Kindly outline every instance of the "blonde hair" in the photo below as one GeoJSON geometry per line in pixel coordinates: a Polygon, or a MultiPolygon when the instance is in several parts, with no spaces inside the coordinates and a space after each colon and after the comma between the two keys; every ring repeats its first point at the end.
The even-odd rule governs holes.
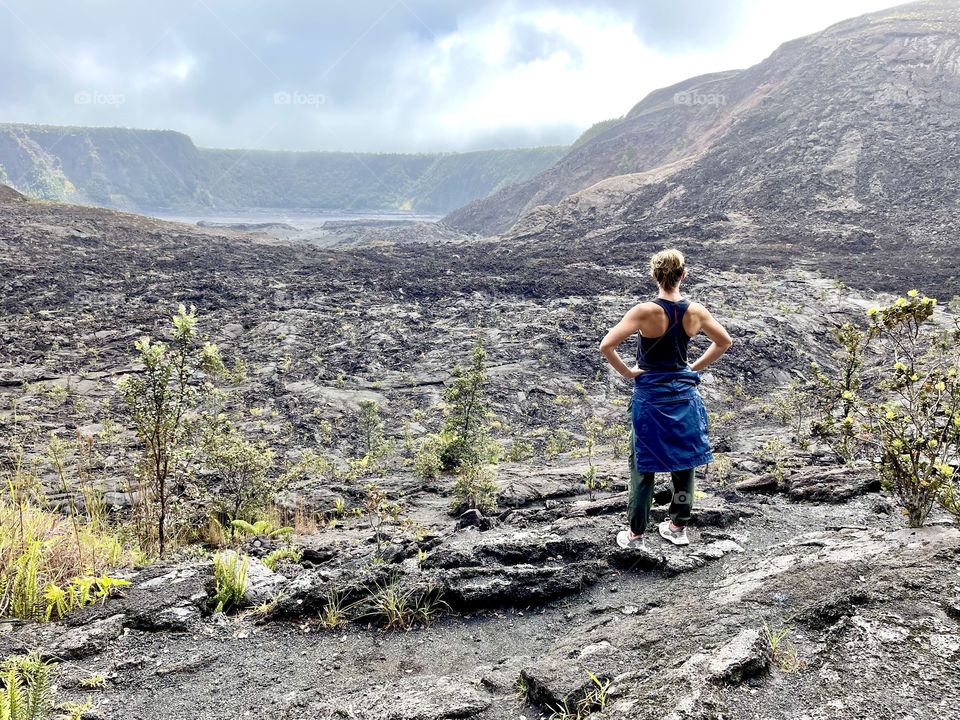
{"type": "Polygon", "coordinates": [[[667,289],[675,288],[679,283],[685,270],[685,257],[680,251],[671,248],[660,251],[653,255],[650,262],[652,275],[660,286],[667,289]]]}

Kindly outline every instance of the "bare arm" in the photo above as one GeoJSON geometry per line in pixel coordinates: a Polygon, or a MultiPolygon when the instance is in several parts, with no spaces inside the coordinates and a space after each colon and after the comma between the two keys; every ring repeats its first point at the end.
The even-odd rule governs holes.
{"type": "Polygon", "coordinates": [[[692,370],[699,371],[707,367],[721,357],[730,347],[733,341],[724,327],[714,319],[710,312],[703,306],[698,304],[696,309],[701,321],[701,330],[712,342],[708,348],[698,359],[689,365],[692,370]]]}
{"type": "Polygon", "coordinates": [[[620,322],[608,331],[600,344],[600,351],[615,370],[626,379],[632,379],[644,371],[640,369],[628,367],[619,356],[617,349],[622,342],[639,331],[642,313],[639,304],[627,312],[620,322]]]}

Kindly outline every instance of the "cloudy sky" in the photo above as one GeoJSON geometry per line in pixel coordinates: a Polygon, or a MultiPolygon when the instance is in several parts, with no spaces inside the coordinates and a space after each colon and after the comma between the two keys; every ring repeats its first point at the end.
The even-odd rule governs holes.
{"type": "Polygon", "coordinates": [[[199,146],[368,151],[446,151],[568,143],[593,122],[622,115],[649,91],[694,75],[756,64],[783,42],[843,19],[898,3],[893,0],[809,0],[787,3],[753,0],[315,0],[0,0],[0,121],[176,129],[190,135],[199,146]]]}

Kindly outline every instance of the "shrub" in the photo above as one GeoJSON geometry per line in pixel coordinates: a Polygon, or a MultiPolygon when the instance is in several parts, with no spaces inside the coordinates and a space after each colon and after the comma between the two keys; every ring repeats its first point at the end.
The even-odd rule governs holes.
{"type": "Polygon", "coordinates": [[[497,501],[498,487],[489,467],[481,464],[472,464],[463,466],[458,470],[453,492],[454,499],[452,508],[453,512],[458,514],[470,509],[475,509],[483,513],[488,513],[496,508],[497,501]]]}
{"type": "Polygon", "coordinates": [[[364,400],[359,402],[360,412],[358,420],[358,431],[362,440],[365,455],[374,458],[379,457],[383,451],[385,443],[383,434],[384,426],[378,405],[374,401],[364,400]]]}
{"type": "Polygon", "coordinates": [[[729,456],[723,453],[714,453],[714,459],[708,468],[709,474],[716,478],[718,484],[722,486],[726,484],[731,478],[734,470],[733,463],[729,456]]]}
{"type": "Polygon", "coordinates": [[[771,438],[766,441],[755,451],[755,455],[763,462],[778,481],[782,482],[784,479],[784,472],[787,467],[787,446],[778,438],[771,438]]]}
{"type": "Polygon", "coordinates": [[[877,384],[885,397],[863,403],[871,436],[876,438],[880,453],[879,469],[884,485],[893,492],[906,512],[911,527],[921,527],[934,503],[940,498],[949,510],[957,488],[954,466],[960,447],[960,324],[955,318],[953,328],[944,329],[931,322],[937,302],[913,290],[888,307],[870,309],[870,336],[886,360],[884,378],[877,384]]]}
{"type": "Polygon", "coordinates": [[[828,409],[820,426],[813,426],[814,433],[833,437],[845,457],[871,453],[885,488],[892,492],[906,514],[911,527],[921,527],[938,499],[945,508],[956,513],[958,484],[954,465],[960,449],[960,324],[955,317],[951,327],[935,319],[936,301],[913,290],[888,306],[869,309],[869,327],[865,333],[838,333],[842,355],[838,377],[814,376],[814,389],[825,389],[833,394],[824,400],[828,409]]]}
{"type": "Polygon", "coordinates": [[[603,438],[610,444],[612,452],[614,458],[622,458],[628,455],[630,450],[630,441],[631,431],[629,422],[616,421],[614,422],[609,422],[604,426],[602,434],[603,438]]]}
{"type": "Polygon", "coordinates": [[[534,448],[532,443],[519,434],[513,434],[511,441],[510,449],[506,456],[506,460],[512,462],[519,462],[533,458],[534,454],[534,448]]]}
{"type": "Polygon", "coordinates": [[[398,519],[402,511],[402,507],[397,503],[388,503],[387,495],[376,483],[367,483],[364,487],[364,496],[362,513],[374,535],[378,553],[381,549],[383,540],[382,533],[382,527],[387,518],[398,519]]]}
{"type": "Polygon", "coordinates": [[[839,458],[846,462],[853,460],[865,449],[866,443],[854,416],[856,405],[856,394],[861,384],[861,376],[866,348],[867,335],[850,323],[845,323],[832,334],[839,347],[833,354],[838,370],[832,375],[825,373],[816,362],[811,363],[811,379],[807,384],[805,398],[813,414],[810,428],[811,436],[825,442],[839,458]]]}
{"type": "Polygon", "coordinates": [[[332,472],[332,464],[324,455],[308,448],[295,463],[285,465],[284,471],[276,481],[276,487],[285,488],[300,482],[311,482],[327,476],[332,472]]]}
{"type": "Polygon", "coordinates": [[[547,459],[552,459],[559,455],[572,449],[572,444],[573,436],[566,428],[558,428],[548,436],[544,449],[544,457],[547,459]]]}
{"type": "Polygon", "coordinates": [[[796,379],[791,382],[785,393],[775,398],[772,409],[775,416],[781,423],[791,429],[798,443],[803,447],[808,443],[806,436],[808,419],[809,400],[805,384],[802,380],[796,379]]]}
{"type": "Polygon", "coordinates": [[[438,478],[443,469],[443,462],[441,456],[443,448],[450,441],[442,435],[432,434],[425,437],[419,444],[414,459],[415,470],[425,479],[433,479],[438,478]]]}
{"type": "Polygon", "coordinates": [[[273,452],[266,446],[248,441],[230,426],[211,435],[205,443],[208,468],[214,472],[219,481],[215,497],[215,503],[221,519],[231,526],[231,536],[233,532],[232,520],[248,519],[268,504],[277,485],[267,474],[273,463],[273,452]]]}

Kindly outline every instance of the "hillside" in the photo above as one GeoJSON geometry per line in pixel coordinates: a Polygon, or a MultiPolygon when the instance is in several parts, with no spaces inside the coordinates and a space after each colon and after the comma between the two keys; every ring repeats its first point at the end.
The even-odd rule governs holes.
{"type": "MultiPolygon", "coordinates": [[[[814,35],[786,43],[764,61],[750,69],[705,75],[649,94],[625,118],[576,148],[545,172],[451,213],[445,220],[456,228],[472,232],[503,233],[538,206],[564,203],[556,210],[537,211],[523,228],[566,227],[570,236],[613,224],[675,219],[714,212],[741,212],[756,222],[778,228],[785,214],[792,220],[827,217],[866,227],[868,232],[908,232],[913,219],[935,220],[958,209],[958,161],[960,157],[960,10],[955,2],[938,0],[916,3],[842,22],[814,35]]],[[[948,222],[925,223],[924,231],[945,232],[948,222]]]]}
{"type": "MultiPolygon", "coordinates": [[[[856,19],[788,44],[755,68],[706,75],[652,93],[624,117],[598,122],[569,149],[402,156],[207,150],[175,132],[2,126],[0,136],[0,652],[6,708],[20,672],[35,706],[84,720],[508,720],[957,720],[960,706],[960,296],[960,79],[960,10],[937,0],[856,19]],[[600,339],[637,303],[654,295],[647,258],[668,245],[688,253],[682,295],[705,305],[734,339],[729,351],[698,375],[713,458],[696,472],[689,545],[673,546],[656,529],[681,498],[666,473],[655,479],[650,525],[638,544],[619,546],[631,495],[633,381],[618,375],[599,352],[600,339]],[[345,219],[302,232],[275,221],[189,225],[77,202],[172,208],[259,206],[442,209],[486,193],[440,223],[345,219]]],[[[664,418],[680,416],[682,396],[657,401],[664,418]]],[[[710,346],[702,333],[690,341],[691,361],[710,346]]],[[[633,336],[617,350],[630,365],[639,339],[633,336]]]]}
{"type": "MultiPolygon", "coordinates": [[[[859,717],[947,718],[959,701],[960,598],[956,586],[960,531],[942,510],[923,529],[910,530],[871,466],[841,464],[822,445],[797,446],[794,414],[781,421],[773,410],[788,382],[816,361],[832,366],[831,328],[845,319],[860,323],[877,298],[795,265],[795,255],[770,251],[761,269],[730,269],[724,248],[699,254],[687,293],[708,305],[736,339],[733,349],[702,377],[717,461],[698,476],[691,547],[675,549],[650,532],[645,548],[620,549],[614,542],[627,503],[626,414],[629,386],[610,372],[597,351],[598,339],[648,287],[644,271],[623,261],[664,242],[663,234],[612,252],[602,236],[560,248],[531,240],[522,256],[514,243],[463,237],[412,244],[385,239],[342,251],[220,229],[198,228],[97,208],[0,198],[0,480],[25,482],[64,511],[73,492],[85,523],[102,506],[102,530],[136,535],[139,444],[116,380],[144,373],[133,344],[144,334],[166,339],[178,303],[197,306],[199,330],[237,371],[209,409],[273,455],[270,521],[293,528],[289,546],[264,535],[231,543],[250,557],[240,612],[217,613],[211,551],[217,536],[193,534],[210,524],[226,480],[206,462],[178,478],[173,526],[184,545],[165,559],[109,572],[131,583],[115,597],[41,624],[0,616],[0,658],[33,650],[53,660],[60,697],[95,705],[84,717],[207,720],[251,716],[282,719],[437,720],[568,717],[596,688],[588,672],[610,691],[586,707],[596,720],[633,720],[638,717],[794,719],[800,706],[811,720],[835,719],[838,707],[857,708],[859,717]],[[455,476],[424,477],[419,465],[429,433],[439,431],[454,363],[467,361],[477,337],[486,347],[491,436],[503,458],[489,469],[496,484],[498,509],[452,516],[455,476]],[[371,461],[363,409],[373,402],[382,444],[371,461]],[[65,444],[63,473],[53,459],[53,435],[65,444]],[[591,469],[604,486],[589,492],[584,481],[591,469]]],[[[7,546],[17,549],[15,510],[3,499],[7,546]]],[[[660,486],[653,518],[663,519],[672,492],[660,486]]],[[[71,547],[69,525],[60,518],[61,540],[71,547]]],[[[904,270],[900,283],[930,280],[904,270]]],[[[852,266],[841,276],[854,282],[863,272],[852,266]]]]}
{"type": "Polygon", "coordinates": [[[387,210],[406,209],[429,213],[444,213],[509,184],[522,181],[553,163],[564,152],[562,147],[438,154],[370,154],[319,152],[276,152],[197,148],[188,136],[172,131],[21,125],[0,125],[0,180],[33,197],[134,210],[185,210],[247,208],[282,208],[387,210]]]}

